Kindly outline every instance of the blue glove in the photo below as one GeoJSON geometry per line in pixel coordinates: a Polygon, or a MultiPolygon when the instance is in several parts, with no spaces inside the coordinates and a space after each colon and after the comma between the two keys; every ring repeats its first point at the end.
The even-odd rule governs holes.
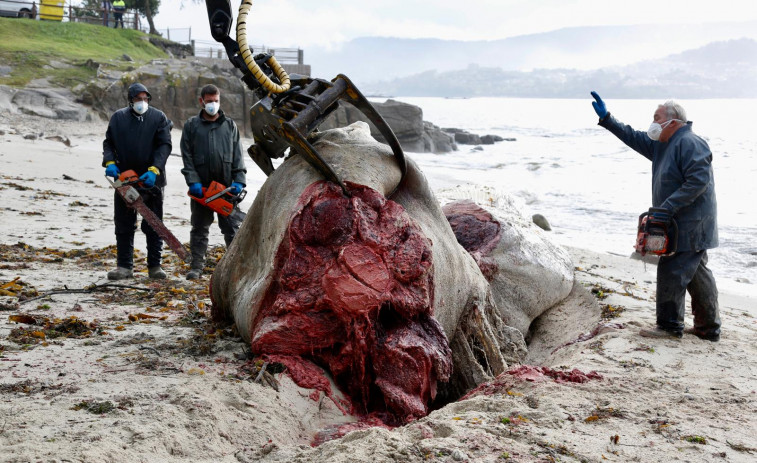
{"type": "Polygon", "coordinates": [[[111,177],[115,180],[116,178],[117,180],[120,174],[120,171],[116,164],[114,163],[106,166],[105,173],[106,176],[111,177]]]}
{"type": "Polygon", "coordinates": [[[197,197],[201,197],[203,196],[201,183],[193,183],[189,185],[189,194],[192,196],[197,197]]]}
{"type": "Polygon", "coordinates": [[[604,102],[598,94],[594,91],[592,91],[591,94],[596,101],[592,102],[592,105],[596,113],[600,119],[604,119],[608,113],[606,106],[604,102]]]}
{"type": "Polygon", "coordinates": [[[231,193],[235,195],[238,195],[244,189],[245,185],[240,183],[234,182],[231,185],[232,188],[231,193]]]}
{"type": "Polygon", "coordinates": [[[151,188],[155,185],[155,181],[157,177],[156,174],[150,171],[147,171],[146,173],[139,177],[143,184],[146,188],[151,188]]]}

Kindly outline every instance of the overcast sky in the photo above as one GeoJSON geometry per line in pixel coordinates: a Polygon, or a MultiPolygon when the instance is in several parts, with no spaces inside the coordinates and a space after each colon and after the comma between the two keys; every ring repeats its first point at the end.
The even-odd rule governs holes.
{"type": "MultiPolygon", "coordinates": [[[[315,46],[335,47],[355,37],[373,36],[467,40],[489,40],[579,26],[684,23],[757,20],[757,4],[752,0],[632,0],[417,0],[326,0],[254,0],[248,32],[252,43],[276,47],[299,47],[305,49],[315,46]]],[[[204,1],[186,0],[163,0],[156,21],[157,29],[192,27],[192,39],[211,40],[204,1]]],[[[240,0],[231,0],[235,19],[240,0]]]]}

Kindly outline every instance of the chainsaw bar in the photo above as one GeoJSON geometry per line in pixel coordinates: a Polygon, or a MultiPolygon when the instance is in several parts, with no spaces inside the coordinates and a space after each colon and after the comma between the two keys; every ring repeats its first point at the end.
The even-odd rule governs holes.
{"type": "Polygon", "coordinates": [[[187,263],[189,255],[184,247],[179,241],[155,214],[145,203],[138,191],[133,187],[129,185],[125,185],[119,186],[108,178],[108,180],[113,186],[128,206],[140,214],[160,237],[164,240],[171,250],[180,258],[187,263]]]}

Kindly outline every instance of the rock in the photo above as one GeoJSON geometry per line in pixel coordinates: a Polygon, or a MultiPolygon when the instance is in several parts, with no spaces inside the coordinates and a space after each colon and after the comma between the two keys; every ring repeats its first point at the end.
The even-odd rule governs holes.
{"type": "Polygon", "coordinates": [[[539,214],[533,214],[532,219],[533,223],[540,227],[543,230],[547,231],[551,231],[552,230],[550,225],[548,221],[543,215],[539,214]]]}
{"type": "Polygon", "coordinates": [[[17,111],[28,114],[55,119],[82,121],[88,120],[89,115],[87,108],[75,103],[75,97],[72,92],[66,89],[56,88],[27,88],[16,91],[11,98],[11,103],[17,111]]]}
{"type": "Polygon", "coordinates": [[[453,137],[445,133],[437,126],[427,121],[423,121],[424,129],[424,152],[443,153],[454,151],[458,149],[453,137]]]}
{"type": "Polygon", "coordinates": [[[33,134],[29,133],[31,134],[26,134],[22,137],[25,139],[30,140],[34,140],[38,139],[38,135],[37,134],[33,134]]]}
{"type": "Polygon", "coordinates": [[[4,65],[0,65],[0,77],[9,77],[13,69],[11,66],[4,65]]]}
{"type": "Polygon", "coordinates": [[[453,460],[458,461],[464,461],[468,459],[468,456],[462,451],[458,449],[455,449],[452,453],[451,457],[452,456],[453,460]]]}
{"type": "Polygon", "coordinates": [[[141,82],[147,87],[152,96],[151,105],[163,111],[177,128],[182,128],[187,119],[198,114],[200,110],[197,101],[201,87],[208,83],[214,83],[221,91],[221,108],[226,115],[234,119],[243,136],[251,136],[249,110],[254,101],[254,96],[244,85],[239,78],[241,73],[228,62],[219,64],[219,60],[196,58],[188,59],[155,60],[130,72],[110,72],[106,77],[89,83],[80,95],[80,102],[91,105],[104,121],[109,119],[113,112],[127,105],[127,88],[134,82],[141,82]]]}
{"type": "Polygon", "coordinates": [[[496,135],[492,135],[488,134],[487,135],[481,136],[480,139],[482,144],[487,144],[487,145],[496,143],[504,140],[504,138],[496,135]]]}
{"type": "Polygon", "coordinates": [[[123,54],[122,57],[123,60],[129,62],[133,62],[133,59],[127,54],[123,54]]]}
{"type": "MultiPolygon", "coordinates": [[[[390,99],[383,103],[372,103],[377,110],[394,132],[403,149],[409,152],[429,152],[442,153],[456,150],[457,148],[452,137],[445,133],[436,126],[423,120],[422,108],[416,106],[390,99]]],[[[340,102],[339,107],[320,125],[320,130],[326,130],[347,126],[355,122],[360,121],[368,123],[373,137],[379,141],[385,142],[378,130],[362,113],[350,104],[340,102]]]]}
{"type": "Polygon", "coordinates": [[[479,136],[471,133],[460,131],[462,132],[457,132],[454,136],[457,143],[461,144],[465,144],[476,145],[481,144],[481,140],[479,136]]]}

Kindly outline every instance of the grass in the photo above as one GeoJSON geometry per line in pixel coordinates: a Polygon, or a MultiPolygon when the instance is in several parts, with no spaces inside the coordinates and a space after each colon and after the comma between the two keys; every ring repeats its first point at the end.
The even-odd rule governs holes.
{"type": "Polygon", "coordinates": [[[0,18],[0,35],[3,39],[0,43],[0,64],[12,67],[11,74],[0,78],[0,84],[21,88],[34,78],[48,78],[55,84],[70,87],[82,82],[86,82],[95,77],[97,69],[91,62],[104,63],[113,62],[115,67],[130,65],[121,59],[123,54],[130,55],[136,65],[158,58],[163,58],[167,56],[162,50],[150,43],[146,34],[135,30],[109,28],[94,24],[27,20],[15,18],[0,18]],[[54,60],[72,66],[57,69],[47,65],[54,60]]]}

